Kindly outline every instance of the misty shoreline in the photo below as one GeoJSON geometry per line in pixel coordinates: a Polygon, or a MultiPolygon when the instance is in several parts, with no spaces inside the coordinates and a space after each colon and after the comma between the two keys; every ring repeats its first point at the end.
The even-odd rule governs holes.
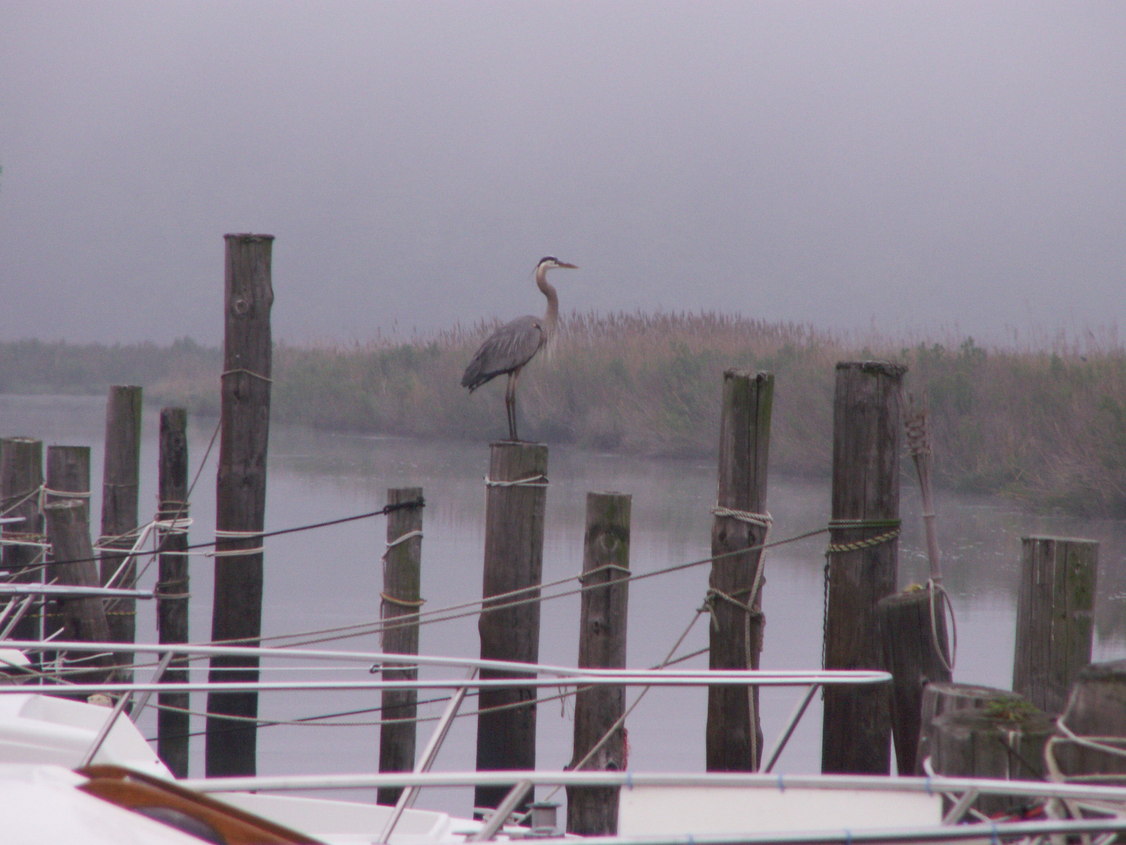
{"type": "MultiPolygon", "coordinates": [[[[521,427],[531,439],[616,453],[699,458],[715,452],[722,373],[731,368],[773,372],[776,380],[771,450],[772,469],[794,476],[824,477],[830,464],[834,367],[838,361],[879,358],[907,365],[906,391],[927,407],[938,483],[954,490],[1001,495],[1038,509],[1114,518],[1126,517],[1126,351],[1116,344],[1093,348],[1015,351],[978,346],[971,337],[953,343],[919,342],[906,346],[885,340],[858,344],[803,326],[705,314],[569,315],[553,359],[533,362],[520,382],[521,427]]],[[[273,421],[336,431],[440,439],[496,439],[504,434],[503,386],[468,394],[458,386],[462,368],[489,325],[456,328],[407,343],[386,341],[337,347],[275,345],[271,414],[273,421]]],[[[150,405],[181,405],[197,415],[218,413],[221,351],[181,338],[169,344],[72,344],[31,340],[0,342],[0,393],[101,394],[110,384],[140,384],[150,405]]]]}

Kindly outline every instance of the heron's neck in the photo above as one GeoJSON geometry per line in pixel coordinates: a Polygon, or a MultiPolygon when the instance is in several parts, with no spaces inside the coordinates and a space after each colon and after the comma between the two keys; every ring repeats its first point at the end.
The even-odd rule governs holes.
{"type": "Polygon", "coordinates": [[[536,272],[536,282],[538,287],[547,299],[547,308],[544,317],[544,330],[549,339],[554,336],[558,319],[559,305],[556,289],[546,280],[547,267],[539,267],[536,272]]]}

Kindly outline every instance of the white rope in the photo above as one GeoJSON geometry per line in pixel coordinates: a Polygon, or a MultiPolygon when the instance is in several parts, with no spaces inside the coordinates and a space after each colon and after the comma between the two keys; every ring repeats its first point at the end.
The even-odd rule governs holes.
{"type": "MultiPolygon", "coordinates": [[[[194,518],[183,516],[177,516],[170,519],[154,519],[152,523],[160,535],[169,536],[187,535],[189,529],[194,523],[194,518]]],[[[156,551],[160,556],[175,556],[186,557],[194,555],[202,557],[208,556],[203,552],[194,552],[186,550],[160,549],[158,539],[158,547],[156,551]]]]}
{"type": "MultiPolygon", "coordinates": [[[[1063,736],[1057,740],[1063,742],[1070,742],[1089,749],[1096,750],[1114,756],[1126,757],[1126,747],[1122,747],[1126,742],[1126,737],[1118,736],[1097,736],[1076,734],[1061,716],[1056,723],[1056,728],[1063,736]]],[[[1053,773],[1059,774],[1059,770],[1053,767],[1053,773]]]]}
{"type": "Polygon", "coordinates": [[[175,517],[167,520],[155,519],[152,524],[160,531],[170,534],[184,534],[188,533],[188,529],[194,524],[194,519],[190,517],[175,517]]]}
{"type": "Polygon", "coordinates": [[[714,516],[731,518],[759,527],[768,529],[772,526],[773,518],[769,512],[759,513],[739,510],[717,504],[711,509],[714,516]]]}
{"type": "Polygon", "coordinates": [[[272,383],[273,379],[269,377],[245,368],[235,368],[221,373],[221,378],[231,375],[242,374],[259,379],[267,383],[272,383]]]}
{"type": "Polygon", "coordinates": [[[400,544],[416,537],[423,538],[423,531],[416,529],[405,533],[397,538],[386,543],[386,547],[388,550],[400,544]]]}
{"type": "MultiPolygon", "coordinates": [[[[256,555],[264,552],[264,545],[260,544],[258,546],[242,549],[229,549],[208,551],[203,554],[207,557],[220,558],[256,555]]],[[[264,534],[264,530],[252,531],[247,531],[223,529],[215,529],[216,540],[223,539],[261,539],[264,534]]]]}
{"type": "Polygon", "coordinates": [[[207,551],[203,553],[204,557],[218,558],[246,556],[262,553],[264,552],[264,546],[260,546],[243,549],[237,549],[217,550],[207,551]]]}
{"type": "Polygon", "coordinates": [[[42,493],[49,496],[53,496],[61,498],[89,498],[93,495],[91,491],[81,491],[59,490],[53,489],[44,485],[40,488],[42,493]]]}
{"type": "Polygon", "coordinates": [[[936,654],[944,668],[953,675],[957,649],[957,626],[952,603],[948,594],[939,581],[932,578],[927,583],[929,602],[932,644],[936,654]],[[944,615],[948,615],[950,622],[950,655],[948,659],[939,635],[938,624],[938,614],[941,608],[944,615]]]}
{"type": "Polygon", "coordinates": [[[548,480],[545,475],[541,474],[522,479],[514,480],[492,480],[487,474],[484,478],[487,487],[512,487],[516,486],[539,487],[544,487],[548,486],[548,480]]]}
{"type": "Polygon", "coordinates": [[[48,497],[53,497],[64,500],[73,499],[91,499],[92,495],[92,491],[65,491],[48,488],[45,484],[41,484],[38,490],[38,508],[41,513],[48,503],[48,497]]]}

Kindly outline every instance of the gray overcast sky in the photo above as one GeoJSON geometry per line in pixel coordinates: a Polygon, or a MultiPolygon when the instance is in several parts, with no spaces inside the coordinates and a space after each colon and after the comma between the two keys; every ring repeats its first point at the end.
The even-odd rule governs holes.
{"type": "Polygon", "coordinates": [[[718,310],[847,330],[869,327],[947,339],[952,329],[991,341],[1063,329],[1076,333],[1126,326],[1126,3],[948,0],[941,2],[386,2],[60,2],[0,0],[0,336],[121,342],[185,336],[212,344],[222,337],[223,233],[274,233],[275,338],[295,342],[357,340],[543,310],[530,270],[547,253],[580,264],[582,271],[557,274],[564,311],[718,310]]]}

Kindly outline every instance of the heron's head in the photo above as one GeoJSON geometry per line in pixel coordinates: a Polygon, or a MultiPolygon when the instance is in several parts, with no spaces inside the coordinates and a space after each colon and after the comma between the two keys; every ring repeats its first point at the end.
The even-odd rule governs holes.
{"type": "Polygon", "coordinates": [[[561,261],[554,257],[551,256],[542,258],[537,266],[537,270],[544,270],[557,268],[578,269],[577,265],[572,264],[561,261]]]}

